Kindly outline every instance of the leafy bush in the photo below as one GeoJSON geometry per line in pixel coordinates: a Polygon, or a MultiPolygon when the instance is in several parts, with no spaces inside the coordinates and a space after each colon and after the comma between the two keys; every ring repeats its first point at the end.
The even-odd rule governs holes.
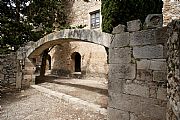
{"type": "Polygon", "coordinates": [[[126,25],[126,22],[137,19],[139,19],[143,22],[148,14],[161,14],[162,12],[163,3],[162,0],[104,0],[100,1],[102,2],[102,28],[103,32],[111,33],[112,29],[119,24],[123,24],[126,25]]]}

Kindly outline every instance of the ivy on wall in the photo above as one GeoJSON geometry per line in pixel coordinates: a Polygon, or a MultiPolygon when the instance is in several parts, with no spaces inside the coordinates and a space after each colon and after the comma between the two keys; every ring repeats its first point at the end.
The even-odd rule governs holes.
{"type": "Polygon", "coordinates": [[[102,0],[102,7],[101,5],[102,13],[102,28],[103,32],[111,33],[112,29],[119,24],[123,24],[126,25],[126,22],[137,19],[139,19],[143,22],[148,14],[161,14],[162,12],[163,3],[162,0],[102,0]]]}

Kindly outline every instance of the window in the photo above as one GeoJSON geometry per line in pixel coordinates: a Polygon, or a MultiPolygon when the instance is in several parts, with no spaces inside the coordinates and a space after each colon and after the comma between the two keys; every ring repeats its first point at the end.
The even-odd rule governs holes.
{"type": "Polygon", "coordinates": [[[100,11],[98,10],[90,13],[90,17],[91,29],[95,29],[100,27],[100,11]]]}

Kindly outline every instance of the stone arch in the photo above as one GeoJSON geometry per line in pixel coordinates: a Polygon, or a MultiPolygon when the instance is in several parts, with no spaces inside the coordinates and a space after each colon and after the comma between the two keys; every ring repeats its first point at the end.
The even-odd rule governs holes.
{"type": "Polygon", "coordinates": [[[34,72],[36,68],[34,63],[33,60],[35,58],[41,54],[43,53],[43,51],[54,46],[65,42],[76,41],[81,41],[93,43],[101,45],[105,47],[105,48],[109,48],[111,41],[112,35],[110,34],[97,31],[88,29],[67,29],[59,31],[52,33],[51,33],[45,36],[36,42],[32,42],[32,41],[28,43],[24,47],[20,48],[17,52],[17,59],[20,61],[24,61],[25,67],[24,69],[27,69],[26,72],[23,77],[18,77],[24,79],[22,80],[17,81],[17,85],[18,83],[20,84],[16,86],[28,86],[31,84],[35,83],[35,77],[34,72]],[[24,83],[27,85],[22,85],[22,83],[21,83],[23,80],[27,82],[24,83]],[[28,83],[30,84],[27,84],[28,83]]]}
{"type": "Polygon", "coordinates": [[[57,32],[51,33],[45,36],[36,42],[30,42],[24,47],[27,48],[28,48],[26,52],[26,56],[31,59],[32,58],[38,54],[37,52],[42,53],[42,50],[53,46],[59,44],[63,42],[72,41],[80,41],[89,42],[101,45],[105,47],[109,48],[111,40],[111,35],[107,33],[99,32],[94,30],[84,29],[66,29],[57,32]]]}

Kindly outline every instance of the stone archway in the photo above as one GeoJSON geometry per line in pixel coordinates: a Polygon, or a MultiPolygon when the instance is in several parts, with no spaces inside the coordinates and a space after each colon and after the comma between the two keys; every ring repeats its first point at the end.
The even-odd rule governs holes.
{"type": "Polygon", "coordinates": [[[112,36],[113,35],[101,32],[99,32],[94,30],[84,29],[67,29],[63,30],[49,34],[45,36],[36,42],[30,42],[25,46],[19,49],[17,53],[17,58],[21,63],[22,61],[25,71],[26,71],[23,76],[19,76],[17,77],[22,79],[17,79],[17,87],[30,86],[30,84],[34,84],[35,82],[35,77],[34,72],[36,69],[35,62],[34,64],[33,59],[38,57],[45,49],[55,46],[55,45],[70,41],[81,41],[93,43],[101,45],[105,47],[105,48],[109,48],[112,36]]]}

